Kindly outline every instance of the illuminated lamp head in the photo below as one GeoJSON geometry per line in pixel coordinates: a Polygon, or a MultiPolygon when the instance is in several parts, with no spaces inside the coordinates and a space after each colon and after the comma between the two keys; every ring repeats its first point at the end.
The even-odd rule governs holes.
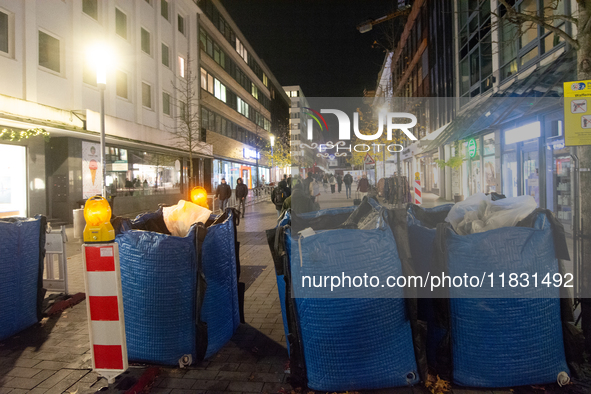
{"type": "Polygon", "coordinates": [[[111,209],[107,200],[101,196],[97,195],[87,199],[84,209],[84,216],[86,223],[84,231],[84,242],[110,242],[114,240],[115,236],[114,230],[110,222],[111,216],[111,209]]]}
{"type": "Polygon", "coordinates": [[[190,198],[192,202],[207,209],[209,209],[208,203],[207,200],[207,193],[205,189],[203,187],[197,186],[192,189],[190,193],[190,198]]]}

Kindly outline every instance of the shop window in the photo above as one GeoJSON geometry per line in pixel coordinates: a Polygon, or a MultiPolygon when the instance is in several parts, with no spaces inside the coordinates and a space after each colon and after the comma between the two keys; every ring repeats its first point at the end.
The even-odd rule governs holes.
{"type": "Polygon", "coordinates": [[[166,44],[162,43],[161,46],[162,54],[162,58],[161,60],[163,65],[167,66],[165,67],[170,67],[169,58],[169,48],[166,44]]]}
{"type": "Polygon", "coordinates": [[[117,70],[116,75],[116,93],[118,97],[121,97],[127,99],[128,97],[128,80],[127,75],[125,72],[117,70]]]}
{"type": "Polygon", "coordinates": [[[89,16],[96,20],[98,20],[98,0],[83,0],[82,7],[82,11],[89,16]]]}
{"type": "Polygon", "coordinates": [[[60,45],[60,41],[56,38],[44,32],[39,31],[39,65],[43,67],[59,73],[61,69],[60,64],[61,56],[60,45]]]}
{"type": "Polygon", "coordinates": [[[127,15],[117,8],[116,9],[116,34],[125,39],[127,39],[127,15]]]}
{"type": "Polygon", "coordinates": [[[150,43],[151,39],[150,34],[146,29],[142,28],[141,29],[141,50],[150,56],[151,52],[151,45],[150,43]]]}
{"type": "Polygon", "coordinates": [[[151,87],[149,84],[145,83],[142,82],[142,105],[147,108],[152,108],[152,96],[151,87]]]}

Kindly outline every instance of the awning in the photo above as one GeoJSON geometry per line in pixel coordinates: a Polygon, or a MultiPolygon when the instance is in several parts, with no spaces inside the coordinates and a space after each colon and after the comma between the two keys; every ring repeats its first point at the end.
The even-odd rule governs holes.
{"type": "Polygon", "coordinates": [[[576,54],[573,50],[561,55],[556,59],[548,64],[537,68],[527,76],[517,80],[509,86],[485,99],[468,104],[468,108],[454,119],[443,132],[428,145],[425,151],[434,149],[450,142],[464,139],[482,131],[492,128],[500,124],[552,108],[562,104],[563,90],[563,82],[576,79],[576,54]]]}

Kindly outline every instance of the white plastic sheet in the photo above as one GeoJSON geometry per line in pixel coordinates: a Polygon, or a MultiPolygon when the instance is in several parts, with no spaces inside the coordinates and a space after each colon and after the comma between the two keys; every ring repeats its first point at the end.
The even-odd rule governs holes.
{"type": "Polygon", "coordinates": [[[521,196],[493,201],[483,193],[476,193],[464,201],[456,204],[450,211],[446,219],[458,234],[463,235],[482,232],[504,227],[510,227],[514,226],[521,220],[528,216],[531,212],[537,208],[537,204],[532,196],[521,196]]]}
{"type": "Polygon", "coordinates": [[[182,237],[186,236],[191,226],[195,223],[201,222],[205,223],[209,218],[212,212],[212,211],[188,201],[180,200],[178,204],[170,207],[163,207],[163,218],[166,226],[172,235],[182,237]]]}

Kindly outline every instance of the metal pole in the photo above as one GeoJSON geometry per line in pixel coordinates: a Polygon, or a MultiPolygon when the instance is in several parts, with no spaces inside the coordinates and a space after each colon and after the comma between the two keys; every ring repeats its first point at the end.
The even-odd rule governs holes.
{"type": "Polygon", "coordinates": [[[579,177],[580,173],[578,156],[572,152],[570,155],[572,157],[574,164],[574,197],[573,234],[573,267],[575,278],[575,283],[574,296],[575,300],[581,298],[582,273],[581,266],[579,263],[579,225],[580,221],[579,202],[579,177]]]}
{"type": "Polygon", "coordinates": [[[101,156],[102,178],[102,193],[103,197],[107,198],[106,173],[106,169],[105,146],[105,104],[104,95],[106,84],[98,84],[100,92],[101,126],[100,142],[101,156]]]}
{"type": "Polygon", "coordinates": [[[386,157],[385,152],[386,148],[384,145],[383,154],[383,178],[386,178],[386,157]]]}
{"type": "Polygon", "coordinates": [[[271,146],[272,150],[272,175],[273,175],[270,180],[276,181],[276,177],[274,163],[274,149],[273,145],[271,146]]]}

